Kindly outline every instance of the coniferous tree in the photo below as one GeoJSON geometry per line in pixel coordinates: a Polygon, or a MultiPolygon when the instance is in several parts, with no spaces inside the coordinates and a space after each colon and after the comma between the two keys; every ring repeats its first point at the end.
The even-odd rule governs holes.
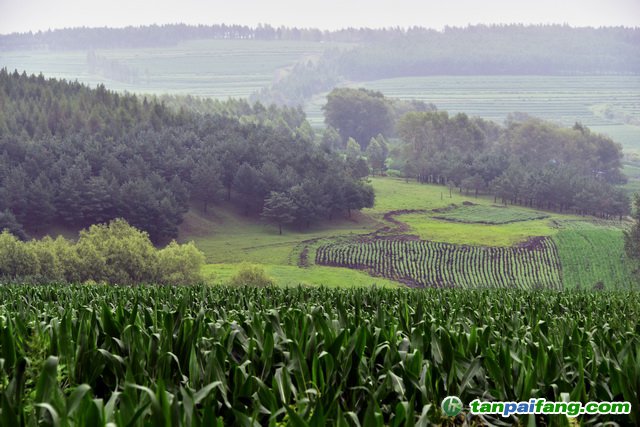
{"type": "Polygon", "coordinates": [[[296,218],[296,206],[293,200],[286,193],[271,192],[269,196],[265,201],[263,210],[261,216],[268,221],[278,225],[279,233],[281,236],[282,232],[282,226],[293,222],[296,218]]]}

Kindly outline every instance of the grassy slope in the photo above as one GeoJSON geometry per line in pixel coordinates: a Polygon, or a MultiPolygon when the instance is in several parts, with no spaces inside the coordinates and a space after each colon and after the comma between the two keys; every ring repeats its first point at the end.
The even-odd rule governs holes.
{"type": "Polygon", "coordinates": [[[209,209],[210,213],[205,215],[199,210],[193,209],[186,215],[185,220],[180,228],[179,241],[193,240],[205,254],[208,263],[235,263],[243,261],[283,265],[296,265],[298,261],[290,256],[298,245],[307,240],[330,237],[336,235],[356,235],[370,232],[376,229],[379,224],[368,216],[355,214],[349,219],[342,218],[322,223],[308,229],[287,228],[280,236],[276,227],[264,223],[256,216],[244,216],[229,205],[219,208],[209,209]]]}
{"type": "Polygon", "coordinates": [[[545,218],[549,216],[546,212],[537,212],[527,209],[522,209],[517,207],[497,205],[495,206],[469,205],[464,205],[438,213],[434,217],[446,220],[470,223],[491,224],[505,224],[514,222],[527,221],[545,218]]]}
{"type": "Polygon", "coordinates": [[[422,214],[412,214],[399,217],[397,219],[408,224],[411,228],[410,233],[418,235],[421,239],[460,244],[492,246],[508,246],[526,241],[530,236],[549,236],[555,234],[557,230],[552,227],[548,219],[527,221],[496,225],[459,223],[434,219],[422,214]]]}
{"type": "MultiPolygon", "coordinates": [[[[422,239],[461,244],[476,245],[505,246],[524,241],[533,236],[549,236],[556,232],[550,220],[555,217],[565,218],[567,216],[551,214],[549,219],[529,221],[498,225],[460,223],[430,218],[441,213],[412,213],[396,216],[397,220],[410,225],[409,233],[419,235],[422,239]]],[[[401,179],[383,178],[372,178],[372,182],[376,192],[376,206],[372,209],[363,212],[378,217],[391,210],[409,210],[418,209],[429,210],[447,207],[453,204],[461,206],[463,202],[470,202],[488,208],[493,204],[493,198],[467,196],[454,190],[450,197],[447,187],[421,184],[413,181],[407,182],[401,179]]],[[[538,211],[516,207],[508,207],[518,214],[527,213],[533,218],[545,214],[538,211]]],[[[500,210],[503,216],[504,211],[500,210]]]]}
{"type": "MultiPolygon", "coordinates": [[[[364,272],[345,268],[326,267],[315,265],[304,269],[296,266],[268,264],[264,266],[267,275],[274,279],[276,283],[283,286],[312,285],[321,285],[329,287],[375,286],[382,287],[398,287],[398,282],[378,277],[373,277],[364,272]]],[[[202,269],[207,283],[226,283],[238,270],[242,264],[208,264],[202,269]]]]}
{"type": "Polygon", "coordinates": [[[419,184],[411,179],[408,183],[405,179],[373,177],[370,181],[374,187],[376,196],[376,200],[374,208],[370,209],[365,209],[363,213],[378,215],[394,210],[433,209],[446,207],[452,204],[459,205],[466,201],[478,204],[487,205],[493,204],[493,199],[485,197],[474,198],[454,190],[449,198],[449,189],[443,186],[419,184]]]}
{"type": "MultiPolygon", "coordinates": [[[[450,199],[446,187],[420,184],[399,179],[375,177],[370,180],[376,191],[376,205],[349,219],[341,218],[325,222],[309,229],[286,228],[280,237],[275,227],[262,223],[257,216],[246,217],[229,205],[213,209],[206,215],[196,209],[189,212],[180,230],[179,241],[193,240],[205,252],[208,264],[203,271],[210,282],[223,282],[236,272],[241,262],[246,261],[265,265],[266,272],[282,285],[309,284],[324,284],[328,286],[353,286],[366,285],[393,286],[395,282],[369,276],[363,272],[340,268],[314,266],[315,247],[320,243],[370,233],[387,224],[382,217],[391,210],[429,210],[469,201],[490,210],[494,199],[487,197],[476,198],[455,192],[450,199]],[[309,268],[297,267],[303,246],[309,246],[309,268]],[[323,239],[318,243],[310,242],[316,239],[323,239]]],[[[567,215],[549,214],[549,218],[503,224],[470,224],[439,220],[430,217],[441,213],[428,212],[399,215],[395,219],[409,225],[408,234],[419,234],[422,238],[460,244],[506,246],[527,240],[531,236],[554,236],[562,263],[565,287],[574,287],[576,283],[594,283],[600,280],[607,285],[630,282],[629,266],[620,264],[622,253],[621,227],[614,222],[596,226],[583,218],[567,215]]],[[[541,212],[518,207],[499,208],[502,217],[540,216],[541,212]]]]}

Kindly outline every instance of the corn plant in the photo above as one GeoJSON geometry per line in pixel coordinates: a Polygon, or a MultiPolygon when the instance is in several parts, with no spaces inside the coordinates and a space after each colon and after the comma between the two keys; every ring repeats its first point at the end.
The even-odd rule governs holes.
{"type": "MultiPolygon", "coordinates": [[[[559,401],[566,392],[574,400],[627,400],[634,406],[631,416],[579,417],[579,423],[617,422],[621,425],[638,424],[640,380],[640,296],[634,292],[602,293],[505,290],[328,289],[324,288],[158,287],[52,286],[0,286],[0,426],[325,426],[398,426],[451,425],[464,420],[448,419],[438,407],[445,396],[456,395],[467,403],[476,398],[487,400],[526,400],[533,396],[559,401]]],[[[469,424],[532,425],[570,425],[560,416],[503,419],[474,417],[460,414],[469,424]]]]}

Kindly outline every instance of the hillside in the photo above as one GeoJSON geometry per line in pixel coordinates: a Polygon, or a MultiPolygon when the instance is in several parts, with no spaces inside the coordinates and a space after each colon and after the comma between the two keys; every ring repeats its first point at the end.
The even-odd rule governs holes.
{"type": "Polygon", "coordinates": [[[245,214],[263,214],[274,222],[310,224],[345,211],[357,210],[373,203],[373,190],[353,174],[353,167],[338,155],[324,151],[314,144],[313,135],[300,110],[231,101],[215,105],[217,110],[202,114],[182,109],[176,111],[157,100],[109,91],[103,86],[93,89],[80,84],[0,69],[0,101],[3,105],[0,122],[0,210],[14,228],[39,233],[53,225],[82,227],[120,217],[148,233],[156,243],[173,239],[190,203],[197,203],[206,212],[208,207],[226,201],[240,207],[245,214]]]}
{"type": "Polygon", "coordinates": [[[204,251],[207,261],[205,273],[212,282],[224,282],[240,268],[241,261],[262,264],[271,276],[283,285],[308,284],[338,284],[342,286],[389,285],[389,280],[414,286],[553,288],[591,288],[600,282],[608,288],[633,288],[635,281],[622,246],[622,230],[630,226],[628,221],[606,221],[598,219],[511,206],[494,205],[492,198],[467,196],[454,191],[450,198],[446,187],[408,182],[398,179],[374,177],[370,179],[376,194],[375,206],[352,218],[337,218],[332,221],[321,223],[310,229],[288,228],[282,236],[274,228],[254,217],[247,217],[228,207],[215,208],[205,216],[193,210],[186,216],[179,233],[180,241],[194,240],[197,247],[204,251]],[[459,259],[457,270],[444,274],[449,280],[445,283],[419,272],[425,267],[434,273],[447,268],[449,256],[459,259]],[[434,249],[415,259],[406,255],[414,252],[420,244],[434,249]],[[490,270],[491,284],[484,278],[490,270]],[[490,254],[489,258],[480,256],[483,251],[490,254]],[[334,277],[342,277],[342,282],[336,282],[334,277]],[[389,262],[399,262],[393,268],[389,262]],[[351,255],[341,251],[348,249],[351,255]]]}

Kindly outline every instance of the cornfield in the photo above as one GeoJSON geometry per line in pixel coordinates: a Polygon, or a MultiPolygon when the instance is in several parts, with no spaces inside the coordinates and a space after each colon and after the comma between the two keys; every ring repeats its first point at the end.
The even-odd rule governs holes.
{"type": "Polygon", "coordinates": [[[467,246],[428,241],[393,239],[383,239],[358,242],[332,243],[319,247],[316,253],[316,263],[321,265],[336,266],[365,270],[375,275],[384,277],[414,286],[429,287],[513,287],[526,289],[547,288],[561,288],[560,264],[555,246],[551,240],[546,238],[537,238],[520,247],[491,247],[467,246]]]}
{"type": "MultiPolygon", "coordinates": [[[[631,416],[582,419],[591,422],[615,421],[622,425],[638,423],[640,379],[640,296],[634,292],[602,293],[506,290],[454,290],[284,288],[53,286],[0,286],[0,426],[324,426],[418,426],[454,423],[438,407],[446,395],[457,395],[466,403],[474,399],[511,401],[540,396],[554,402],[567,392],[573,401],[627,400],[634,405],[631,416]]],[[[468,423],[547,425],[567,425],[567,418],[479,419],[466,415],[468,423]]]]}

